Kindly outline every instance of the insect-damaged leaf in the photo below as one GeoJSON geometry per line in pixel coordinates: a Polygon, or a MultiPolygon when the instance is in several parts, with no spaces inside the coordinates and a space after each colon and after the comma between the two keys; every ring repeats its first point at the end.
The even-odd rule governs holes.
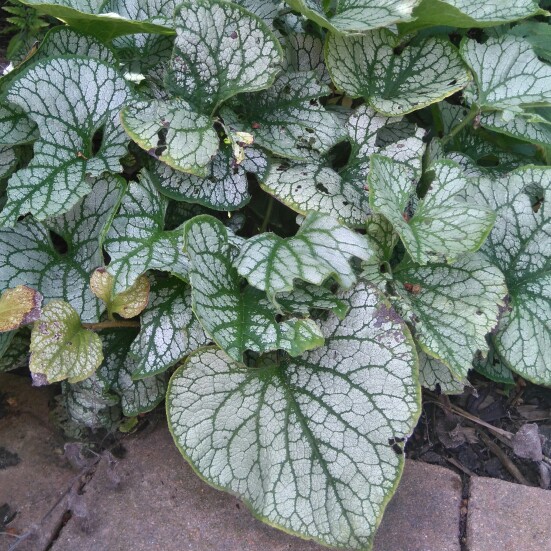
{"type": "Polygon", "coordinates": [[[504,273],[509,292],[509,304],[501,319],[497,333],[494,337],[495,347],[505,365],[525,378],[539,384],[551,385],[551,358],[548,352],[551,341],[551,217],[548,204],[551,187],[551,167],[523,167],[498,180],[482,178],[465,192],[467,198],[489,206],[497,212],[497,221],[488,239],[481,249],[481,253],[504,273]]]}
{"type": "Polygon", "coordinates": [[[20,285],[14,288],[5,290],[0,297],[0,333],[12,331],[20,327],[34,322],[40,317],[41,313],[42,295],[34,289],[24,285],[20,285]]]}
{"type": "MultiPolygon", "coordinates": [[[[307,160],[326,153],[337,143],[345,138],[346,134],[338,119],[324,108],[318,101],[320,97],[330,95],[331,91],[328,86],[319,84],[315,72],[286,72],[278,76],[272,87],[262,92],[240,96],[232,106],[239,115],[239,130],[251,133],[254,138],[254,144],[263,148],[278,156],[299,160],[307,160]]],[[[224,110],[220,113],[224,118],[224,110]]]]}
{"type": "Polygon", "coordinates": [[[323,338],[317,325],[311,320],[294,318],[278,323],[275,318],[276,313],[265,294],[249,286],[243,288],[242,281],[232,264],[227,230],[222,223],[210,216],[198,216],[185,224],[185,245],[190,261],[190,280],[192,287],[193,310],[209,336],[236,361],[241,362],[245,351],[250,350],[259,352],[282,349],[294,356],[323,344],[323,338]]]}
{"type": "Polygon", "coordinates": [[[183,254],[182,232],[177,230],[165,231],[165,216],[168,200],[160,195],[154,186],[148,173],[144,171],[139,182],[131,182],[122,200],[120,211],[113,221],[105,240],[105,247],[111,259],[107,271],[115,277],[114,292],[119,293],[132,286],[140,275],[151,269],[163,270],[184,276],[187,272],[187,260],[183,254]]]}
{"type": "Polygon", "coordinates": [[[424,198],[419,201],[414,214],[410,219],[406,211],[417,185],[416,175],[409,167],[399,164],[386,157],[373,155],[371,159],[371,168],[368,179],[370,194],[370,204],[373,211],[382,214],[391,222],[414,261],[423,264],[442,257],[452,260],[467,252],[474,252],[479,248],[489,233],[495,220],[495,213],[489,208],[472,201],[466,202],[462,194],[470,182],[464,177],[460,166],[450,161],[438,161],[430,167],[435,176],[424,198]]]}
{"type": "Polygon", "coordinates": [[[323,7],[328,4],[322,0],[287,0],[288,4],[294,9],[300,12],[306,17],[314,21],[320,25],[338,33],[342,32],[357,33],[381,27],[387,27],[399,22],[409,21],[412,17],[413,8],[418,4],[420,0],[341,0],[335,3],[334,13],[328,15],[323,7]]]}
{"type": "Polygon", "coordinates": [[[60,300],[50,301],[44,308],[40,320],[36,322],[32,330],[30,350],[31,350],[30,369],[34,376],[44,375],[49,384],[67,379],[71,382],[81,381],[93,374],[103,361],[102,344],[98,334],[83,328],[79,315],[68,303],[60,300]]]}
{"type": "Polygon", "coordinates": [[[114,68],[94,59],[70,57],[49,59],[39,62],[18,76],[9,89],[6,99],[20,107],[39,126],[40,138],[34,143],[34,156],[27,167],[18,171],[9,179],[7,204],[0,215],[0,225],[14,225],[18,216],[31,212],[39,220],[65,213],[79,200],[93,190],[84,176],[99,176],[105,172],[120,172],[119,158],[126,153],[127,138],[119,122],[119,110],[131,94],[125,81],[114,68]],[[68,98],[73,98],[80,106],[76,110],[68,98]]]}
{"type": "Polygon", "coordinates": [[[108,273],[105,268],[98,268],[93,273],[90,280],[90,286],[93,293],[105,303],[109,315],[117,314],[124,318],[128,319],[138,316],[144,309],[147,305],[149,300],[150,282],[148,278],[144,275],[140,276],[131,287],[120,293],[114,294],[113,290],[114,286],[114,277],[108,273]]]}
{"type": "Polygon", "coordinates": [[[347,164],[338,172],[332,168],[319,163],[298,164],[289,166],[286,162],[271,163],[265,176],[260,178],[261,187],[294,210],[302,214],[312,211],[322,212],[342,221],[351,227],[362,227],[371,212],[367,183],[371,154],[380,153],[408,166],[416,173],[421,172],[421,162],[425,147],[422,138],[424,131],[416,128],[413,124],[396,117],[392,118],[378,115],[370,107],[363,105],[351,114],[345,126],[351,146],[351,150],[347,164]]]}
{"type": "Polygon", "coordinates": [[[211,342],[193,313],[192,309],[191,290],[188,285],[176,278],[171,277],[167,279],[154,278],[152,287],[150,303],[142,314],[140,333],[131,345],[130,353],[134,359],[132,379],[140,379],[161,373],[198,348],[211,342]]]}
{"type": "Polygon", "coordinates": [[[91,193],[79,202],[67,213],[56,218],[51,218],[42,224],[29,216],[17,223],[14,228],[0,229],[0,290],[24,284],[38,290],[46,300],[61,299],[69,303],[78,313],[84,322],[98,321],[103,308],[100,302],[92,293],[89,286],[90,274],[104,262],[101,248],[106,230],[120,201],[123,190],[123,185],[118,177],[111,176],[90,182],[91,193]],[[61,254],[52,239],[65,246],[67,250],[61,254]]]}
{"type": "Polygon", "coordinates": [[[352,290],[339,296],[350,305],[350,313],[342,321],[332,314],[321,325],[326,342],[323,347],[294,359],[284,359],[278,366],[266,360],[255,369],[239,366],[220,350],[206,349],[193,354],[172,378],[167,395],[167,407],[170,429],[183,455],[210,484],[238,495],[244,499],[258,517],[287,531],[336,547],[359,549],[369,548],[385,507],[395,489],[403,467],[404,456],[395,452],[390,441],[408,436],[417,421],[420,403],[416,353],[408,330],[374,289],[362,283],[352,290]]]}
{"type": "Polygon", "coordinates": [[[350,288],[357,280],[349,261],[354,257],[367,261],[373,253],[365,237],[341,225],[334,219],[324,214],[312,212],[306,218],[295,236],[284,239],[272,233],[265,233],[253,237],[245,243],[235,263],[238,273],[247,279],[251,285],[266,292],[272,298],[278,293],[292,290],[296,278],[313,284],[320,285],[331,276],[344,288],[350,288]]]}
{"type": "Polygon", "coordinates": [[[400,45],[400,39],[386,28],[359,35],[329,35],[326,44],[326,63],[335,86],[353,98],[362,97],[376,110],[387,115],[398,115],[408,113],[442,100],[465,87],[469,81],[469,74],[456,49],[449,41],[439,38],[428,38],[418,45],[408,46],[398,55],[393,50],[400,45]]]}

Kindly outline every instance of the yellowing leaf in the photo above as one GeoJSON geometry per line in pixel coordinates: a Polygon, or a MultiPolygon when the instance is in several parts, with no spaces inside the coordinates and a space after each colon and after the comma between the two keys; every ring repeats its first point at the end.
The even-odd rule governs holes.
{"type": "Polygon", "coordinates": [[[8,332],[35,321],[40,317],[41,311],[42,295],[37,291],[24,285],[20,285],[12,289],[9,289],[3,292],[0,298],[0,332],[8,332]]]}

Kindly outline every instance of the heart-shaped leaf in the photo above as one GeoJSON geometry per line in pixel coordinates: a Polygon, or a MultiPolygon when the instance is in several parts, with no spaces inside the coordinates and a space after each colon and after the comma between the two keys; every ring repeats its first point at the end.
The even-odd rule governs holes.
{"type": "Polygon", "coordinates": [[[56,58],[42,61],[25,71],[12,83],[7,96],[8,101],[18,105],[37,125],[40,131],[40,138],[34,143],[34,156],[27,168],[20,170],[10,178],[8,189],[8,201],[0,216],[0,224],[13,225],[19,216],[30,212],[39,220],[66,212],[80,199],[92,191],[85,175],[98,176],[105,172],[120,172],[119,158],[126,153],[127,139],[119,120],[119,110],[131,94],[125,81],[114,68],[96,60],[85,58],[56,58]],[[75,109],[67,99],[77,97],[81,108],[75,109]],[[98,149],[97,139],[101,142],[98,149]]]}
{"type": "Polygon", "coordinates": [[[541,104],[551,105],[551,66],[539,60],[530,43],[521,38],[507,35],[496,38],[490,38],[482,44],[474,40],[463,39],[460,49],[462,57],[472,70],[475,78],[476,86],[476,94],[470,93],[466,97],[471,103],[475,103],[481,108],[487,110],[500,110],[521,112],[523,107],[541,104]]]}
{"type": "Polygon", "coordinates": [[[363,97],[376,110],[387,115],[398,115],[408,113],[437,102],[455,93],[465,87],[469,81],[469,74],[457,51],[449,41],[439,38],[429,38],[414,46],[406,46],[398,56],[394,51],[400,44],[400,39],[386,28],[359,35],[329,35],[326,44],[326,62],[333,81],[337,87],[351,97],[363,97]]]}
{"type": "Polygon", "coordinates": [[[60,300],[50,301],[44,308],[40,320],[36,322],[32,331],[30,348],[31,352],[30,369],[34,376],[44,376],[49,384],[67,379],[71,383],[81,381],[93,374],[103,361],[102,344],[98,334],[83,328],[79,315],[68,303],[60,300]]]}
{"type": "Polygon", "coordinates": [[[498,180],[480,179],[476,186],[470,186],[466,192],[468,199],[487,205],[497,212],[497,221],[488,239],[481,249],[481,253],[504,273],[509,291],[509,302],[494,339],[496,349],[506,366],[524,377],[538,384],[551,385],[551,364],[547,346],[551,339],[551,219],[548,204],[551,187],[551,167],[523,167],[498,180]]]}
{"type": "Polygon", "coordinates": [[[130,352],[135,361],[132,379],[140,379],[152,376],[163,372],[199,347],[205,346],[211,342],[195,317],[192,310],[191,290],[186,284],[176,278],[162,279],[155,278],[151,291],[151,301],[142,315],[140,333],[131,345],[130,352]]]}
{"type": "Polygon", "coordinates": [[[387,27],[399,22],[409,21],[412,17],[413,8],[418,4],[420,0],[342,0],[334,3],[334,9],[329,16],[324,8],[328,3],[322,0],[286,0],[291,7],[322,26],[338,33],[358,33],[381,27],[387,27]]]}
{"type": "Polygon", "coordinates": [[[25,285],[21,285],[12,289],[8,289],[1,294],[0,299],[0,333],[10,332],[35,321],[40,317],[41,313],[42,295],[35,290],[25,285]]]}
{"type": "Polygon", "coordinates": [[[266,360],[255,369],[239,366],[220,350],[206,349],[193,354],[172,378],[167,395],[167,407],[170,429],[183,455],[210,484],[242,497],[258,517],[289,532],[340,548],[368,549],[385,507],[396,487],[403,468],[404,456],[393,451],[392,442],[410,435],[419,414],[420,402],[416,352],[407,328],[374,289],[362,283],[340,297],[350,305],[350,314],[342,321],[332,314],[322,325],[326,343],[324,347],[294,359],[283,359],[279,366],[266,360]]]}
{"type": "Polygon", "coordinates": [[[151,269],[167,271],[183,276],[187,273],[187,261],[183,254],[182,231],[164,231],[166,209],[168,201],[157,192],[148,173],[143,171],[139,182],[131,182],[122,200],[120,211],[113,221],[105,240],[105,247],[111,259],[107,269],[115,279],[114,292],[119,293],[131,287],[140,275],[151,269]]]}
{"type": "Polygon", "coordinates": [[[227,230],[222,223],[210,216],[198,216],[185,224],[185,245],[191,264],[189,277],[192,287],[193,310],[208,335],[235,360],[241,362],[245,351],[250,350],[259,352],[282,349],[294,356],[323,344],[323,338],[317,326],[312,320],[292,318],[279,324],[276,320],[276,313],[265,294],[251,287],[243,288],[242,281],[232,264],[227,230]]]}
{"type": "Polygon", "coordinates": [[[16,224],[14,228],[0,229],[0,290],[21,285],[27,285],[39,291],[46,301],[54,299],[61,299],[69,303],[77,312],[84,322],[96,322],[104,308],[100,302],[92,293],[89,286],[90,277],[94,269],[103,264],[102,245],[106,230],[121,199],[123,191],[123,185],[118,177],[110,176],[91,183],[92,192],[67,213],[59,217],[41,223],[29,217],[16,224]],[[52,231],[57,243],[61,243],[67,250],[61,255],[52,240],[52,231]]]}
{"type": "Polygon", "coordinates": [[[211,114],[222,102],[239,93],[259,90],[269,87],[279,71],[283,56],[281,46],[264,22],[241,7],[226,1],[216,0],[195,0],[191,2],[184,2],[176,11],[176,37],[171,69],[167,82],[174,94],[189,101],[202,113],[211,114]]]}
{"type": "Polygon", "coordinates": [[[245,243],[235,263],[238,273],[247,279],[251,285],[266,292],[273,300],[278,292],[292,291],[296,278],[319,286],[331,276],[344,288],[350,288],[357,280],[349,261],[354,257],[367,261],[373,254],[367,240],[356,232],[344,227],[331,217],[320,213],[312,212],[306,218],[295,236],[284,239],[272,233],[264,233],[253,237],[245,243]]]}
{"type": "Polygon", "coordinates": [[[414,261],[422,265],[442,257],[452,260],[465,253],[477,251],[488,235],[495,221],[495,213],[490,209],[475,202],[466,202],[462,195],[469,182],[463,175],[460,166],[450,161],[439,161],[433,164],[431,168],[435,176],[424,198],[419,201],[413,217],[409,218],[406,210],[416,189],[417,179],[414,172],[408,167],[397,163],[387,157],[373,155],[371,159],[371,168],[368,179],[371,207],[373,211],[384,215],[392,224],[414,261]]]}

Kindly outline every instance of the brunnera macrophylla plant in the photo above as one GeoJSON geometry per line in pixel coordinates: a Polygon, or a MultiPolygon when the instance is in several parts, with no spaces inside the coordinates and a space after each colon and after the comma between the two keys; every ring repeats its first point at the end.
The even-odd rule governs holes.
{"type": "Polygon", "coordinates": [[[551,36],[549,14],[534,0],[479,3],[471,0],[237,0],[21,1],[60,21],[27,58],[0,79],[0,371],[21,366],[30,349],[29,367],[36,385],[62,381],[62,403],[69,420],[88,429],[110,428],[158,405],[165,397],[170,430],[184,457],[207,483],[240,496],[257,517],[283,530],[337,548],[369,550],[385,507],[398,485],[404,462],[403,445],[419,418],[421,386],[448,393],[461,392],[472,368],[496,381],[511,382],[513,372],[538,384],[551,385],[551,218],[548,205],[551,188],[551,36]]]}

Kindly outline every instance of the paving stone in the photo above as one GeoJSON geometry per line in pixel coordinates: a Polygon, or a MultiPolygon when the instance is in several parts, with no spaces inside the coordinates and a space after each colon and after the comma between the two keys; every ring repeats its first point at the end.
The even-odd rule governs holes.
{"type": "MultiPolygon", "coordinates": [[[[57,436],[48,420],[48,402],[51,397],[51,389],[32,387],[28,378],[3,373],[0,378],[0,452],[5,458],[9,454],[17,460],[0,465],[0,507],[6,503],[12,512],[17,512],[15,519],[8,525],[8,529],[17,534],[23,534],[31,530],[32,534],[17,547],[17,551],[42,551],[46,549],[60,524],[65,510],[62,498],[75,476],[75,472],[62,460],[63,441],[57,436]]],[[[13,537],[0,534],[0,550],[5,551],[16,541],[13,537]]]]}
{"type": "MultiPolygon", "coordinates": [[[[179,454],[163,421],[148,434],[140,434],[125,440],[128,455],[113,468],[106,460],[101,462],[93,478],[85,488],[83,498],[86,518],[72,518],[63,529],[51,551],[186,551],[323,551],[328,549],[285,534],[254,519],[237,498],[213,489],[199,479],[179,454]]],[[[446,469],[409,462],[402,485],[389,507],[377,539],[375,551],[459,551],[458,534],[461,485],[459,477],[446,469]]]]}
{"type": "Polygon", "coordinates": [[[496,479],[473,477],[471,483],[467,525],[467,541],[469,551],[551,551],[551,491],[538,489],[502,481],[496,479]]]}

